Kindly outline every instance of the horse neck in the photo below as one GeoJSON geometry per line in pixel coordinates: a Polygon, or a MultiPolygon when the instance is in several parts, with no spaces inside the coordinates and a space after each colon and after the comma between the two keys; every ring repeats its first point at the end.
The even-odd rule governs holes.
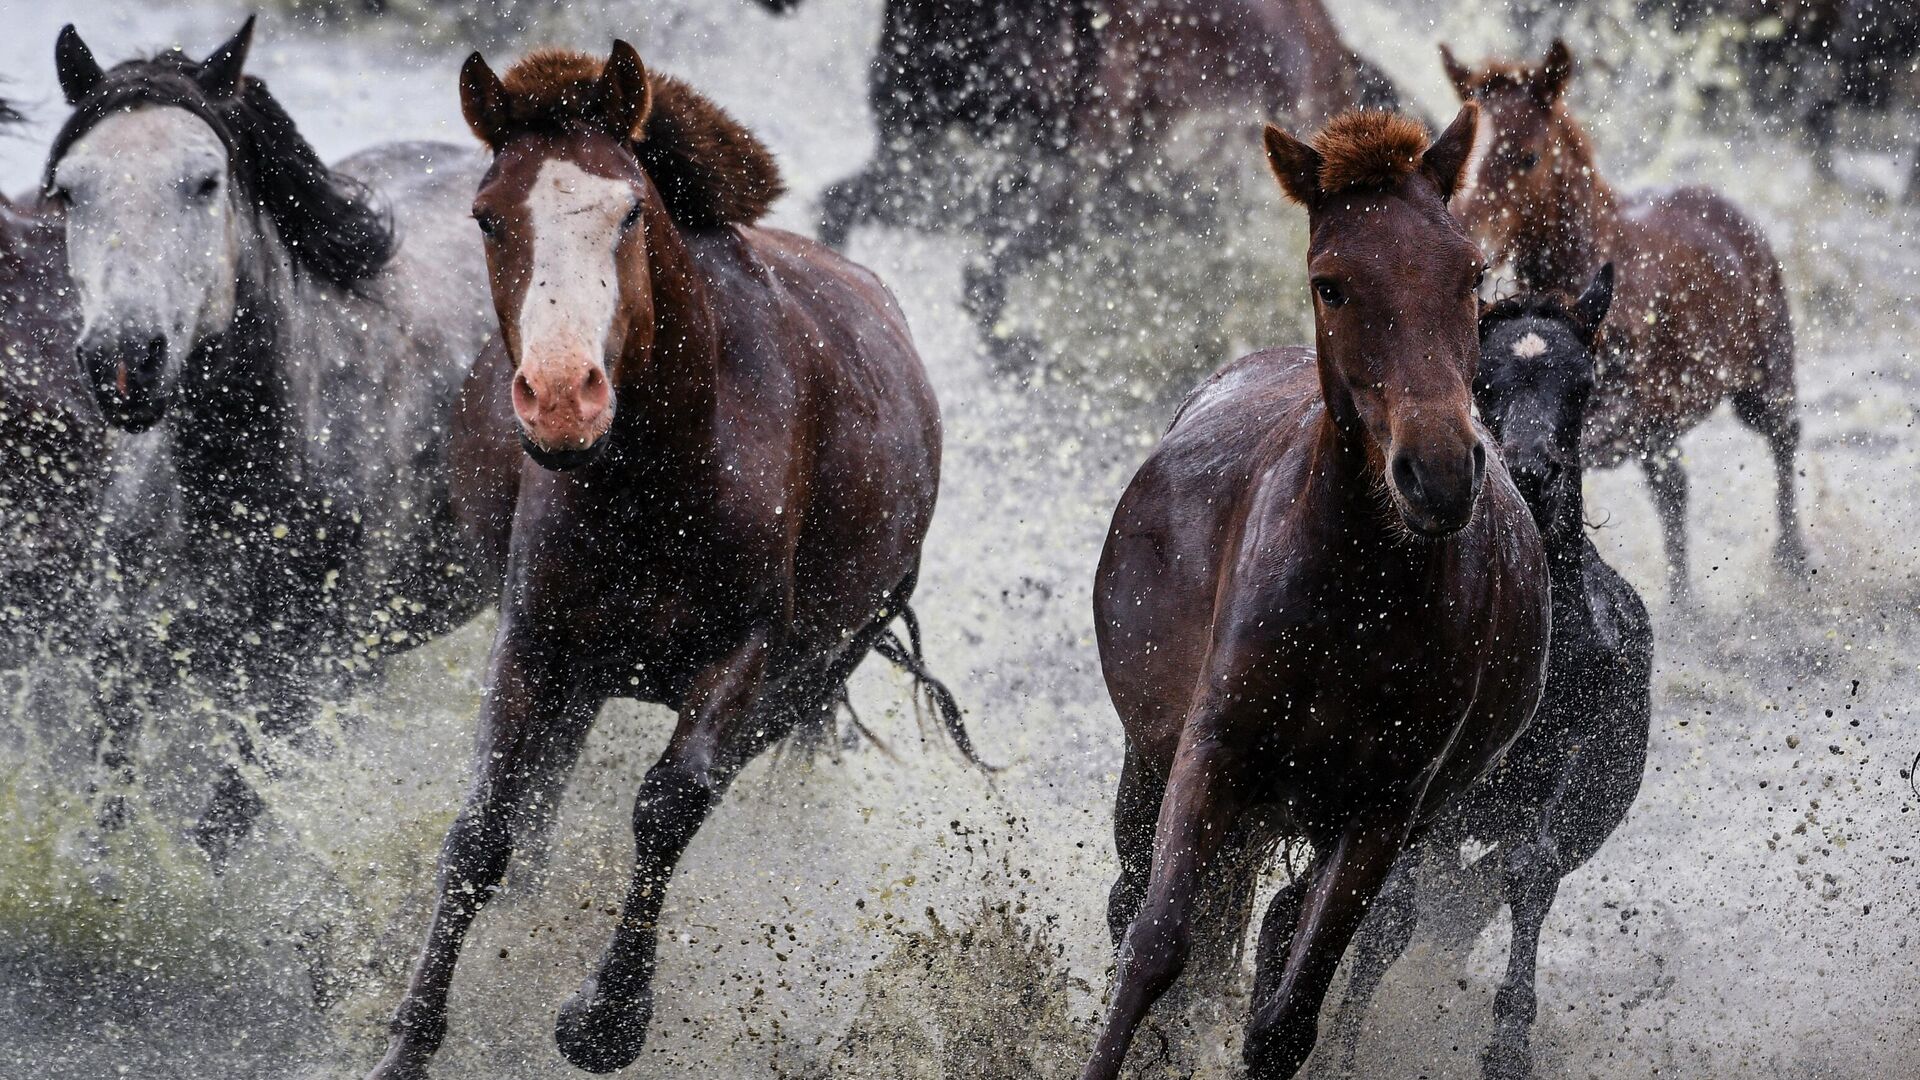
{"type": "Polygon", "coordinates": [[[631,331],[620,364],[621,379],[616,389],[616,423],[624,427],[620,442],[641,448],[646,460],[687,470],[714,467],[719,459],[712,452],[720,370],[719,328],[710,293],[680,229],[668,213],[656,190],[649,185],[644,213],[648,267],[653,313],[650,336],[631,331]]]}
{"type": "Polygon", "coordinates": [[[1553,121],[1562,164],[1554,170],[1552,181],[1534,212],[1527,214],[1508,246],[1522,281],[1531,289],[1579,292],[1596,267],[1614,249],[1620,221],[1617,195],[1598,173],[1590,140],[1562,105],[1557,105],[1553,121]]]}
{"type": "Polygon", "coordinates": [[[264,233],[242,255],[234,319],[228,329],[204,342],[183,364],[184,372],[212,372],[209,382],[197,387],[183,385],[184,392],[166,420],[189,513],[222,517],[236,503],[247,505],[292,497],[301,475],[299,448],[305,441],[289,430],[296,421],[281,355],[287,335],[286,314],[297,301],[294,277],[267,224],[264,233]]]}
{"type": "Polygon", "coordinates": [[[1577,464],[1570,467],[1562,482],[1567,485],[1568,496],[1541,532],[1541,537],[1547,560],[1550,584],[1555,596],[1584,597],[1584,561],[1589,542],[1586,536],[1582,467],[1577,464]]]}

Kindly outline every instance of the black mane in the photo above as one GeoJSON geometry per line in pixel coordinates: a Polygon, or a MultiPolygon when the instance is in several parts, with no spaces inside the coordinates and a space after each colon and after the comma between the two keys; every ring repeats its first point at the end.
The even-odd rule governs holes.
{"type": "Polygon", "coordinates": [[[43,182],[50,194],[56,167],[73,143],[107,116],[142,106],[182,107],[208,124],[226,146],[232,178],[257,213],[264,213],[273,224],[298,271],[309,272],[337,286],[350,287],[380,272],[391,258],[397,244],[390,214],[376,204],[365,185],[329,170],[261,80],[247,75],[232,97],[211,97],[194,78],[201,65],[176,50],[145,60],[127,61],[108,71],[98,87],[76,106],[52,143],[43,182]]]}
{"type": "Polygon", "coordinates": [[[1557,292],[1519,293],[1497,300],[1482,311],[1479,322],[1483,332],[1493,324],[1525,317],[1545,318],[1567,323],[1579,331],[1582,325],[1574,312],[1574,299],[1557,292]]]}

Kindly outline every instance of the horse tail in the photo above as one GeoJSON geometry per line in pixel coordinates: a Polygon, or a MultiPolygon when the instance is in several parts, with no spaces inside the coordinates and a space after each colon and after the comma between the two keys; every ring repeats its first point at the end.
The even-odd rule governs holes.
{"type": "Polygon", "coordinates": [[[953,694],[943,682],[930,673],[925,663],[919,620],[909,604],[900,604],[898,618],[907,631],[905,641],[890,627],[874,641],[874,651],[912,677],[918,693],[924,694],[934,709],[953,744],[968,761],[985,772],[991,773],[998,770],[980,758],[965,727],[961,710],[953,694]]]}

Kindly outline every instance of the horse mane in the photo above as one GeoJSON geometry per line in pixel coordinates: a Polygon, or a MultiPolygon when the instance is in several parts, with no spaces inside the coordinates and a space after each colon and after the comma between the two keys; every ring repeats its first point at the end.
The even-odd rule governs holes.
{"type": "Polygon", "coordinates": [[[1577,329],[1582,325],[1575,313],[1575,299],[1557,290],[1514,294],[1495,301],[1482,311],[1479,317],[1479,323],[1483,329],[1492,324],[1521,318],[1534,317],[1566,322],[1577,329]]]}
{"type": "MultiPolygon", "coordinates": [[[[660,194],[672,219],[686,229],[755,224],[786,189],[773,153],[745,127],[718,105],[679,79],[648,70],[652,108],[628,143],[660,194]]],[[[598,128],[595,87],[605,64],[601,59],[570,50],[542,48],[517,61],[501,78],[511,104],[513,126],[519,130],[559,132],[598,128]]]]}
{"type": "Polygon", "coordinates": [[[1430,142],[1427,130],[1416,120],[1391,112],[1376,110],[1350,110],[1335,117],[1310,142],[1321,161],[1317,180],[1321,194],[1333,194],[1353,189],[1395,187],[1418,170],[1430,142]]]}
{"type": "Polygon", "coordinates": [[[208,124],[225,146],[234,183],[253,207],[271,221],[298,272],[307,272],[347,289],[381,272],[392,258],[397,242],[392,219],[364,184],[329,169],[261,80],[249,75],[231,97],[210,97],[194,78],[201,65],[175,49],[148,59],[123,62],[107,72],[98,87],[79,103],[52,142],[42,186],[50,192],[57,165],[78,139],[108,116],[141,106],[182,108],[208,124]]]}

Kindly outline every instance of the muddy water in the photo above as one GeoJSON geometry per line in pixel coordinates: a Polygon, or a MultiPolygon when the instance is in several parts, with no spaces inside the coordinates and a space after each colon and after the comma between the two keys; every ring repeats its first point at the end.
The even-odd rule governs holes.
{"type": "MultiPolygon", "coordinates": [[[[1667,605],[1650,504],[1630,471],[1589,478],[1598,542],[1649,598],[1659,629],[1652,759],[1640,802],[1615,840],[1564,885],[1542,944],[1538,1058],[1542,1076],[1826,1077],[1903,1076],[1919,1062],[1912,795],[1900,770],[1920,746],[1907,705],[1920,687],[1920,628],[1914,610],[1919,493],[1912,211],[1817,181],[1790,144],[1738,117],[1716,121],[1697,108],[1698,63],[1654,28],[1614,17],[1588,27],[1600,60],[1575,93],[1595,124],[1608,174],[1630,184],[1703,180],[1728,186],[1775,237],[1795,292],[1806,443],[1803,512],[1820,573],[1796,583],[1770,569],[1771,472],[1761,444],[1722,412],[1687,440],[1698,609],[1667,605]]],[[[1008,767],[991,782],[968,770],[917,720],[901,679],[874,663],[857,675],[852,698],[890,750],[762,761],[742,777],[691,850],[666,907],[652,1039],[630,1075],[652,1077],[1069,1077],[1075,1072],[1108,980],[1104,896],[1114,868],[1106,824],[1120,748],[1092,649],[1087,583],[1112,501],[1192,377],[1187,351],[1212,327],[1121,332],[1087,313],[1121,300],[1095,279],[1033,284],[1101,338],[1030,379],[994,374],[957,299],[966,238],[867,232],[852,246],[901,296],[947,412],[947,471],[918,599],[933,661],[960,693],[984,753],[1008,767]]],[[[331,710],[264,790],[271,808],[264,834],[219,878],[179,836],[213,719],[193,712],[151,719],[152,805],[131,831],[96,837],[73,791],[80,710],[0,729],[0,1077],[353,1077],[371,1064],[425,915],[434,850],[463,790],[488,627],[477,625],[407,658],[384,689],[331,710]]],[[[551,1017],[605,942],[623,886],[631,792],[668,732],[663,711],[618,703],[602,716],[546,857],[516,869],[464,954],[438,1077],[575,1076],[551,1046],[551,1017]]],[[[794,188],[775,222],[806,230],[819,189],[863,161],[873,143],[861,88],[877,7],[873,0],[818,0],[785,21],[736,0],[669,0],[574,12],[547,36],[599,46],[615,24],[654,62],[691,78],[745,118],[779,151],[794,188]]],[[[252,62],[329,158],[387,137],[463,138],[451,86],[463,47],[432,33],[326,36],[268,21],[252,62]]],[[[1477,937],[1421,939],[1381,993],[1362,1054],[1372,1076],[1472,1077],[1506,943],[1500,920],[1477,937]]],[[[31,185],[60,109],[48,59],[57,24],[74,18],[104,59],[175,42],[207,49],[236,19],[219,6],[154,10],[96,0],[53,8],[13,0],[0,50],[10,88],[42,123],[0,146],[0,176],[10,191],[31,185]]],[[[1452,108],[1430,46],[1443,36],[1469,55],[1509,44],[1502,13],[1408,2],[1355,4],[1341,16],[1356,47],[1383,62],[1433,115],[1452,108]]],[[[1142,1075],[1230,1075],[1243,991],[1230,985],[1164,1007],[1140,1040],[1142,1075]]],[[[1237,262],[1236,301],[1228,338],[1244,345],[1298,337],[1298,255],[1280,249],[1237,262]]],[[[1892,155],[1863,151],[1842,163],[1856,186],[1898,173],[1892,155]]],[[[1251,186],[1254,210],[1284,222],[1278,200],[1251,186]]],[[[1143,243],[1143,257],[1194,248],[1143,243]]]]}

